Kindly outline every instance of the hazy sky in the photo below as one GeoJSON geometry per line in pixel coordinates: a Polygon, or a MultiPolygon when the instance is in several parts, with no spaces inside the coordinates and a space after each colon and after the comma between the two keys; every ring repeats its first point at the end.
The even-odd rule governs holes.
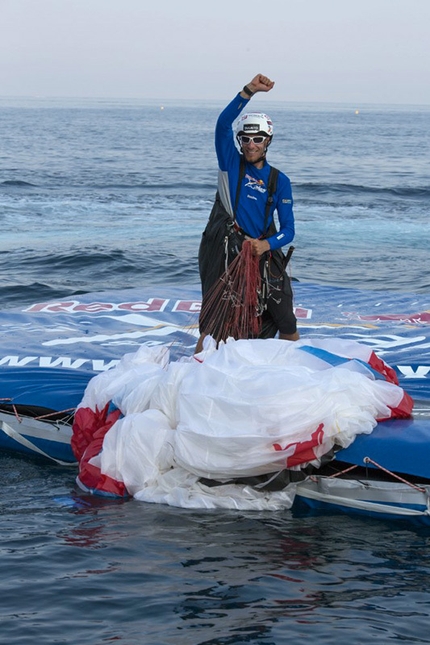
{"type": "Polygon", "coordinates": [[[214,99],[222,101],[236,92],[258,72],[275,79],[276,85],[270,98],[274,100],[348,102],[358,105],[366,103],[393,103],[430,104],[430,0],[0,0],[0,96],[150,98],[161,99],[214,99]]]}

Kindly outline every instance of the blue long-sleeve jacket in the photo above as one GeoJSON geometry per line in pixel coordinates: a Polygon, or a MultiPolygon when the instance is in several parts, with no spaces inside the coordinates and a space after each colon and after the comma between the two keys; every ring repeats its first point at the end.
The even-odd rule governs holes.
{"type": "MultiPolygon", "coordinates": [[[[232,125],[249,101],[242,98],[239,93],[223,111],[218,118],[215,133],[215,145],[219,168],[218,189],[222,203],[228,212],[233,216],[237,188],[239,177],[240,161],[241,155],[236,147],[232,130],[232,125]]],[[[236,216],[237,223],[248,235],[254,238],[258,238],[263,234],[267,196],[267,189],[270,171],[270,166],[265,160],[261,170],[246,162],[245,175],[242,182],[236,216]]],[[[289,178],[280,171],[267,228],[273,219],[274,210],[278,212],[279,232],[267,239],[272,250],[278,249],[292,241],[295,233],[291,184],[289,178]]]]}

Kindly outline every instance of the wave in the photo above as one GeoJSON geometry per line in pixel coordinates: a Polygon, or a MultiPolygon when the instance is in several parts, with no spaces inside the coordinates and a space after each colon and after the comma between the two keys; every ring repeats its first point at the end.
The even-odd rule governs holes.
{"type": "Polygon", "coordinates": [[[82,247],[65,252],[43,253],[27,250],[23,252],[15,251],[6,251],[0,258],[0,309],[10,308],[18,303],[30,303],[36,300],[51,300],[55,298],[66,298],[85,293],[137,287],[145,285],[178,285],[199,283],[197,257],[191,258],[189,252],[184,252],[184,256],[160,249],[150,255],[145,248],[127,250],[91,247],[82,247]]]}
{"type": "Polygon", "coordinates": [[[0,304],[2,310],[18,306],[24,306],[29,305],[37,301],[50,301],[59,298],[68,298],[76,294],[76,290],[71,289],[63,284],[55,287],[39,282],[32,282],[28,284],[11,283],[6,286],[0,286],[0,304]]]}
{"type": "Polygon", "coordinates": [[[70,281],[74,280],[80,271],[83,275],[88,271],[88,276],[94,279],[98,277],[93,271],[103,272],[106,277],[118,273],[155,271],[160,267],[164,267],[170,271],[177,271],[182,262],[187,263],[189,259],[183,260],[177,254],[159,249],[151,255],[148,254],[148,248],[143,247],[125,249],[96,246],[84,246],[82,247],[71,247],[66,253],[59,250],[50,253],[27,249],[21,251],[12,249],[4,251],[3,256],[0,260],[0,270],[12,269],[23,274],[42,269],[51,276],[55,273],[67,275],[70,281]]]}
{"type": "Polygon", "coordinates": [[[179,190],[183,191],[187,189],[192,190],[212,190],[216,191],[216,183],[196,182],[189,182],[167,183],[157,182],[155,183],[137,183],[133,184],[125,183],[111,183],[99,184],[91,186],[87,186],[97,189],[104,190],[120,189],[118,190],[134,190],[138,189],[153,190],[158,192],[166,190],[179,190]]]}
{"type": "MultiPolygon", "coordinates": [[[[374,186],[362,184],[341,182],[337,183],[322,182],[301,182],[293,181],[293,192],[315,197],[315,195],[346,196],[384,196],[408,199],[426,200],[430,198],[430,185],[416,186],[374,186]]],[[[61,190],[84,189],[106,191],[134,191],[139,190],[151,193],[165,194],[170,192],[176,195],[191,192],[207,193],[208,191],[215,193],[217,188],[216,181],[192,181],[164,182],[156,180],[146,182],[108,181],[98,183],[75,181],[71,177],[69,182],[64,177],[60,184],[56,183],[55,188],[61,190]]],[[[36,184],[22,180],[16,179],[0,182],[0,186],[9,187],[25,188],[29,187],[46,188],[53,187],[49,181],[36,184]]]]}
{"type": "Polygon", "coordinates": [[[23,187],[36,187],[36,185],[32,183],[26,181],[20,180],[6,180],[2,182],[0,182],[0,185],[6,186],[23,187]]]}
{"type": "Polygon", "coordinates": [[[83,181],[80,179],[71,177],[69,178],[62,178],[60,183],[56,178],[54,182],[50,179],[44,178],[37,184],[21,180],[7,180],[0,182],[0,186],[22,188],[33,187],[41,189],[49,189],[64,190],[68,191],[78,189],[106,191],[133,191],[140,190],[148,192],[164,192],[171,191],[177,193],[187,191],[194,192],[211,191],[216,192],[217,187],[215,182],[181,182],[163,183],[162,181],[144,182],[140,181],[136,182],[107,181],[102,183],[95,183],[83,181]]]}
{"type": "Polygon", "coordinates": [[[393,187],[383,187],[367,186],[359,184],[331,183],[304,182],[306,183],[295,183],[293,188],[297,191],[301,191],[313,195],[317,194],[322,195],[337,195],[341,194],[348,195],[364,194],[386,196],[392,196],[404,198],[427,199],[430,197],[430,186],[425,186],[409,187],[405,186],[393,187]]]}

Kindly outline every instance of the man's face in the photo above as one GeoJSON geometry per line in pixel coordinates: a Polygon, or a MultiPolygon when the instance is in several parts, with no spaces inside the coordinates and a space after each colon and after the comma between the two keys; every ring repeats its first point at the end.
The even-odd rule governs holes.
{"type": "Polygon", "coordinates": [[[242,150],[246,160],[250,163],[255,163],[262,158],[261,157],[265,155],[269,141],[269,137],[261,135],[243,135],[239,137],[242,150]]]}

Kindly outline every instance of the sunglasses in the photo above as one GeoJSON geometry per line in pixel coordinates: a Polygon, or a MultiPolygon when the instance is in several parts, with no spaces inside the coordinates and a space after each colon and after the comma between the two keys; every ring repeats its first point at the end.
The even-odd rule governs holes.
{"type": "Polygon", "coordinates": [[[261,135],[255,136],[241,135],[239,138],[241,145],[244,144],[246,145],[252,142],[255,144],[259,145],[263,143],[267,138],[266,136],[259,136],[261,135]]]}

